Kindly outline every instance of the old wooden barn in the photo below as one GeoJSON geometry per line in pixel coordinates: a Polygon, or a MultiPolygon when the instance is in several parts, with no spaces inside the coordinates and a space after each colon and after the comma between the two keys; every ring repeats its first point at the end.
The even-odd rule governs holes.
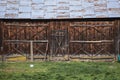
{"type": "Polygon", "coordinates": [[[2,60],[9,61],[29,61],[43,60],[66,61],[70,60],[85,61],[116,61],[119,54],[119,41],[120,14],[120,1],[118,0],[51,0],[0,0],[0,44],[1,50],[0,55],[1,55],[0,59],[2,60]]]}

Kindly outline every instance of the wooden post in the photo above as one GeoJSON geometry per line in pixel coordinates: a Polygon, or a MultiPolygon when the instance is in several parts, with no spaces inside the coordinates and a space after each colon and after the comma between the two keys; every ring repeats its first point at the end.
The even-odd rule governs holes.
{"type": "Polygon", "coordinates": [[[117,40],[117,49],[118,55],[120,54],[119,51],[120,53],[119,48],[119,40],[117,40]]]}
{"type": "Polygon", "coordinates": [[[120,34],[119,30],[120,32],[119,28],[120,30],[119,25],[119,20],[117,20],[117,25],[118,29],[117,36],[118,34],[117,43],[117,50],[118,54],[117,52],[118,56],[120,54],[119,51],[119,42],[120,34]]]}
{"type": "Polygon", "coordinates": [[[119,42],[120,35],[120,31],[119,28],[120,30],[119,25],[119,20],[116,21],[117,32],[117,36],[115,42],[116,48],[115,46],[116,50],[116,60],[117,58],[120,53],[119,48],[120,47],[119,42]]]}
{"type": "Polygon", "coordinates": [[[33,62],[33,41],[30,41],[30,50],[31,62],[33,62]]]}
{"type": "Polygon", "coordinates": [[[46,49],[44,61],[47,60],[47,56],[48,50],[48,43],[47,41],[46,48],[46,49]]]}
{"type": "Polygon", "coordinates": [[[6,61],[5,60],[3,51],[3,47],[0,47],[1,51],[2,62],[6,61]]]}
{"type": "Polygon", "coordinates": [[[0,52],[2,58],[2,62],[4,62],[5,61],[3,48],[3,24],[4,24],[1,20],[0,25],[1,25],[0,28],[0,50],[1,54],[0,52]]]}

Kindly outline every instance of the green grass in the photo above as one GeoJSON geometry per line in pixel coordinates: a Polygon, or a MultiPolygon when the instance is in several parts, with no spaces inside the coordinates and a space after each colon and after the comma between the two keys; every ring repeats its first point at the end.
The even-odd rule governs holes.
{"type": "Polygon", "coordinates": [[[101,62],[36,62],[32,63],[28,62],[17,62],[15,63],[3,63],[5,64],[0,63],[0,80],[120,80],[120,63],[101,62]],[[30,64],[34,64],[34,68],[33,66],[31,69],[30,64]]]}

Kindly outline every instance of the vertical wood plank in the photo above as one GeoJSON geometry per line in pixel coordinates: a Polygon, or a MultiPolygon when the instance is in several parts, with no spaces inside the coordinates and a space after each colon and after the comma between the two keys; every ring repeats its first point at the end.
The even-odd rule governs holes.
{"type": "Polygon", "coordinates": [[[33,41],[30,41],[30,52],[31,58],[31,62],[33,62],[33,41]]]}

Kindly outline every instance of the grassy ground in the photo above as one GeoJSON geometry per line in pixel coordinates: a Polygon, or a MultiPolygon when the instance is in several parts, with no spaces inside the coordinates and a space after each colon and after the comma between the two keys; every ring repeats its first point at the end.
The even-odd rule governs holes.
{"type": "Polygon", "coordinates": [[[0,63],[0,80],[120,80],[120,63],[101,62],[97,63],[99,62],[36,62],[32,63],[28,62],[17,62],[15,63],[0,63]],[[30,64],[33,64],[34,66],[35,67],[30,67],[30,64]]]}

